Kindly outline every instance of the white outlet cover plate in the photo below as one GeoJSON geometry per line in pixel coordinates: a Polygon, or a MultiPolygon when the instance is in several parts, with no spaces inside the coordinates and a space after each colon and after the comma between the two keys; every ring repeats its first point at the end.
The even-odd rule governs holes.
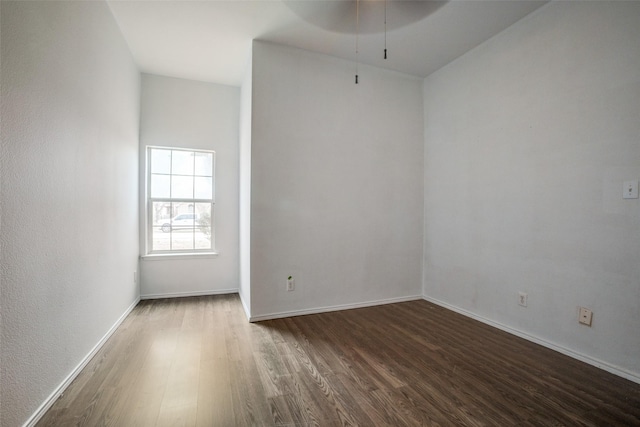
{"type": "Polygon", "coordinates": [[[580,307],[579,318],[579,323],[589,326],[591,326],[592,320],[592,311],[586,308],[582,307],[580,307]]]}
{"type": "Polygon", "coordinates": [[[638,186],[638,180],[632,181],[634,180],[630,181],[625,181],[623,184],[623,198],[626,199],[638,199],[639,197],[638,186]]]}

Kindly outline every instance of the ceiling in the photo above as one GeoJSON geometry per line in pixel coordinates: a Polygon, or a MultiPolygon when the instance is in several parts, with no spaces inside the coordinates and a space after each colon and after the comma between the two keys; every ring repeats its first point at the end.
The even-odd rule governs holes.
{"type": "MultiPolygon", "coordinates": [[[[109,0],[109,4],[136,61],[142,72],[174,77],[239,86],[250,58],[251,41],[257,39],[309,50],[355,61],[356,29],[355,0],[211,0],[199,1],[181,0],[143,1],[109,0]]],[[[448,2],[387,0],[387,38],[388,60],[383,59],[385,2],[381,0],[359,0],[358,62],[422,77],[426,76],[508,27],[546,2],[523,0],[452,0],[448,2]]]]}

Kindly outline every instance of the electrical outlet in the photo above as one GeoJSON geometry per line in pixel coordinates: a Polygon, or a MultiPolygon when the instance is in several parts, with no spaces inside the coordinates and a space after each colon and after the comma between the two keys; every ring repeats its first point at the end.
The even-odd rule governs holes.
{"type": "Polygon", "coordinates": [[[523,292],[519,292],[519,298],[518,303],[520,306],[527,307],[528,299],[528,294],[523,292]]]}
{"type": "Polygon", "coordinates": [[[286,290],[289,291],[294,291],[295,289],[295,282],[292,276],[289,276],[287,279],[286,290]]]}
{"type": "Polygon", "coordinates": [[[592,322],[592,318],[593,314],[591,310],[588,309],[583,307],[579,307],[579,323],[589,326],[591,326],[592,322]]]}
{"type": "Polygon", "coordinates": [[[137,284],[137,271],[134,271],[133,274],[133,280],[134,284],[137,284]]]}

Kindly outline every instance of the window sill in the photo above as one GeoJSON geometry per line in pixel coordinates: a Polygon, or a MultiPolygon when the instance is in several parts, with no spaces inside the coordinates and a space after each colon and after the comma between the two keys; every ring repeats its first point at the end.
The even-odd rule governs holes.
{"type": "Polygon", "coordinates": [[[174,260],[197,259],[206,259],[217,258],[219,254],[216,252],[205,252],[201,253],[181,253],[159,254],[149,254],[140,256],[140,259],[144,261],[151,261],[174,260]]]}

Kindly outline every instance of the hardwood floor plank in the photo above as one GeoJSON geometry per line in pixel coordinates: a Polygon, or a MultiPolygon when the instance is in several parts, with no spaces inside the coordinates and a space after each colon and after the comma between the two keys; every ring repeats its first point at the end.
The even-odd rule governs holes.
{"type": "MultiPolygon", "coordinates": [[[[377,341],[374,337],[378,336],[389,337],[390,335],[371,333],[363,334],[364,339],[360,339],[356,336],[350,336],[351,341],[357,341],[357,345],[367,348],[366,352],[394,362],[398,371],[406,378],[413,378],[420,379],[431,388],[434,387],[427,397],[436,396],[442,396],[441,402],[433,402],[432,407],[437,407],[451,418],[461,416],[464,421],[466,414],[456,415],[456,406],[452,406],[450,402],[458,402],[466,399],[465,411],[475,406],[474,402],[479,397],[473,395],[467,396],[472,385],[468,383],[460,387],[451,387],[450,375],[445,371],[433,370],[433,363],[425,363],[425,358],[419,359],[414,357],[415,354],[426,354],[423,348],[406,348],[404,343],[393,338],[386,338],[386,345],[377,341]]],[[[343,319],[341,323],[345,325],[346,330],[341,333],[346,334],[353,330],[352,319],[343,319]]],[[[466,424],[473,424],[468,419],[466,424]]],[[[351,313],[352,314],[358,317],[358,313],[351,313]]],[[[458,380],[464,381],[464,376],[458,380]]]]}
{"type": "Polygon", "coordinates": [[[158,425],[175,426],[190,426],[195,424],[198,402],[201,344],[202,336],[200,332],[182,329],[178,337],[177,344],[167,381],[158,418],[158,425]]]}
{"type": "MultiPolygon", "coordinates": [[[[491,397],[495,400],[505,403],[512,402],[500,411],[502,412],[509,411],[509,407],[517,408],[528,411],[540,410],[540,405],[536,406],[539,400],[545,400],[544,394],[536,387],[532,387],[531,383],[537,382],[539,378],[530,375],[528,371],[510,363],[498,355],[488,359],[482,356],[485,352],[478,352],[472,348],[464,348],[461,353],[461,345],[449,342],[446,347],[448,351],[441,353],[446,359],[443,364],[452,366],[465,376],[473,378],[473,383],[483,387],[481,395],[491,397]],[[521,399],[516,397],[522,394],[526,399],[528,406],[523,408],[521,399]],[[524,383],[529,383],[528,387],[520,387],[524,383]],[[474,354],[473,359],[469,358],[468,354],[474,354]],[[511,393],[514,388],[519,393],[511,393]]],[[[512,413],[511,417],[518,418],[516,414],[512,413]]]]}
{"type": "Polygon", "coordinates": [[[196,425],[201,426],[225,426],[234,425],[233,403],[231,394],[229,392],[231,388],[231,380],[229,363],[226,359],[218,358],[203,360],[200,367],[200,375],[198,393],[196,425]]]}
{"type": "MultiPolygon", "coordinates": [[[[357,421],[352,416],[349,410],[349,404],[345,405],[341,398],[334,389],[327,376],[321,373],[317,368],[316,364],[309,356],[309,355],[299,343],[292,342],[293,347],[297,353],[297,357],[300,362],[302,369],[299,371],[297,376],[307,389],[309,393],[324,403],[328,411],[345,426],[354,425],[358,425],[357,421]]],[[[292,320],[289,325],[296,321],[292,320]]]]}
{"type": "Polygon", "coordinates": [[[237,294],[141,302],[40,421],[37,426],[336,426],[512,426],[640,426],[640,384],[636,384],[425,301],[419,301],[267,321],[255,324],[248,323],[237,294]]]}

